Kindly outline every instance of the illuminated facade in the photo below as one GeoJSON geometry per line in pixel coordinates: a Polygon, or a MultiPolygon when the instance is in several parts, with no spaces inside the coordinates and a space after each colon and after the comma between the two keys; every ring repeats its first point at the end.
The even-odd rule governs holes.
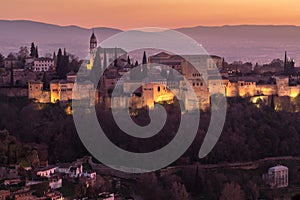
{"type": "MultiPolygon", "coordinates": [[[[136,107],[145,107],[153,108],[155,103],[167,102],[172,102],[175,96],[171,89],[176,92],[183,101],[183,104],[187,110],[191,110],[196,107],[196,103],[202,109],[204,110],[210,107],[210,96],[213,94],[223,94],[227,97],[254,97],[258,96],[262,99],[267,100],[267,96],[277,95],[280,96],[297,97],[300,93],[300,85],[290,86],[288,77],[276,77],[276,84],[257,84],[255,80],[250,81],[244,80],[230,81],[228,78],[216,76],[214,71],[219,69],[222,65],[223,59],[213,55],[213,59],[208,56],[202,56],[202,60],[197,57],[190,56],[189,59],[192,60],[192,64],[198,66],[202,69],[208,69],[207,77],[207,83],[203,80],[203,75],[190,64],[184,61],[183,56],[172,56],[166,53],[160,53],[154,56],[148,58],[149,61],[161,64],[161,70],[167,69],[166,65],[181,72],[192,87],[199,101],[195,102],[192,97],[193,96],[182,92],[187,90],[187,85],[183,80],[177,79],[173,80],[174,87],[172,89],[172,84],[168,83],[168,79],[162,80],[160,82],[149,84],[144,84],[140,95],[134,95],[130,98],[134,98],[137,105],[134,106],[128,102],[121,101],[121,97],[114,97],[111,101],[113,101],[116,108],[119,101],[121,108],[136,107]],[[143,100],[136,101],[139,97],[143,100]]],[[[129,88],[136,88],[140,81],[132,81],[124,84],[124,92],[132,91],[129,88]]],[[[115,85],[118,80],[114,79],[110,80],[108,78],[106,85],[115,85]]],[[[254,98],[251,100],[255,101],[258,99],[254,98]]],[[[110,101],[109,97],[105,100],[110,101]]],[[[112,90],[114,86],[109,89],[112,90]]]]}
{"type": "MultiPolygon", "coordinates": [[[[133,68],[133,65],[127,64],[127,53],[123,50],[119,48],[105,48],[97,47],[97,41],[96,37],[93,33],[90,39],[90,60],[85,62],[87,71],[91,72],[93,65],[97,64],[101,67],[109,66],[100,79],[98,88],[95,96],[93,83],[88,81],[74,84],[76,75],[74,72],[68,74],[67,80],[55,80],[50,83],[50,91],[43,90],[43,83],[38,81],[31,81],[28,85],[28,97],[42,103],[54,103],[58,101],[68,101],[74,99],[90,98],[98,103],[104,103],[107,108],[113,107],[122,109],[129,108],[135,109],[145,107],[152,109],[156,103],[174,103],[175,93],[181,100],[186,110],[191,110],[199,106],[200,108],[204,110],[210,107],[210,97],[214,94],[222,94],[227,97],[244,97],[267,96],[277,95],[280,96],[297,97],[300,93],[300,85],[290,85],[288,77],[282,76],[276,77],[276,84],[267,84],[261,85],[254,81],[239,80],[231,81],[224,76],[220,77],[219,71],[222,67],[224,61],[222,57],[205,55],[196,56],[182,55],[184,56],[172,55],[164,52],[148,57],[147,71],[153,70],[151,74],[159,77],[150,82],[145,75],[144,79],[132,80],[130,77],[124,78],[125,74],[133,68]],[[170,67],[182,74],[194,91],[197,97],[196,101],[191,94],[186,93],[188,86],[184,80],[177,75],[170,75],[170,67]],[[118,93],[112,94],[116,85],[120,81],[124,84],[118,93]],[[72,96],[72,90],[77,91],[76,96],[72,96]],[[124,59],[126,64],[122,65],[124,59]],[[121,61],[121,65],[117,64],[121,61]],[[148,66],[154,64],[153,67],[148,66]],[[161,75],[165,72],[164,76],[161,75]]],[[[257,101],[254,97],[253,101],[257,101]]]]}
{"type": "Polygon", "coordinates": [[[256,82],[239,81],[235,82],[231,82],[227,80],[228,81],[224,81],[225,87],[225,93],[227,97],[236,97],[238,96],[243,97],[258,95],[256,82]]]}
{"type": "Polygon", "coordinates": [[[30,81],[28,84],[28,97],[29,99],[33,99],[37,102],[42,103],[49,103],[50,101],[50,91],[44,91],[43,88],[43,82],[39,81],[30,81]]]}
{"type": "Polygon", "coordinates": [[[72,99],[72,89],[74,84],[73,82],[69,82],[65,80],[55,80],[50,83],[50,90],[44,90],[42,81],[30,81],[28,84],[28,97],[29,99],[33,99],[37,102],[42,103],[55,103],[59,101],[67,101],[72,99]]]}
{"type": "Polygon", "coordinates": [[[69,101],[73,99],[83,99],[87,98],[95,101],[94,85],[90,82],[87,81],[82,83],[78,83],[74,84],[74,82],[66,80],[54,80],[50,82],[50,90],[44,90],[43,87],[43,83],[40,81],[30,81],[28,84],[28,97],[29,99],[33,99],[37,102],[42,103],[53,103],[60,102],[69,101]],[[73,92],[74,89],[76,96],[72,96],[73,92]]]}
{"type": "MultiPolygon", "coordinates": [[[[163,102],[172,103],[176,93],[183,101],[184,105],[187,110],[190,110],[194,108],[196,103],[202,109],[207,109],[210,105],[210,94],[221,93],[219,88],[223,88],[223,91],[226,97],[251,97],[260,96],[258,97],[276,95],[280,97],[286,96],[294,98],[300,94],[300,85],[290,86],[289,83],[288,78],[282,77],[276,77],[277,84],[256,85],[256,83],[244,81],[231,82],[227,79],[215,79],[213,77],[208,80],[209,87],[203,83],[201,79],[197,79],[189,80],[190,84],[194,90],[199,102],[194,102],[193,101],[192,96],[182,91],[187,91],[187,84],[182,80],[174,80],[170,83],[167,79],[151,83],[143,83],[141,88],[130,94],[133,88],[137,88],[141,84],[138,82],[131,81],[123,83],[122,94],[111,97],[108,90],[112,91],[117,81],[116,79],[105,79],[104,83],[107,87],[106,94],[99,100],[99,96],[94,94],[94,85],[89,81],[74,84],[74,82],[66,80],[55,80],[50,83],[50,91],[44,90],[42,81],[30,81],[28,84],[28,98],[33,99],[37,102],[44,103],[54,103],[58,101],[67,101],[75,99],[89,98],[97,102],[104,102],[109,107],[113,106],[116,108],[141,108],[146,106],[150,108],[154,108],[154,104],[163,102]],[[72,97],[72,90],[76,90],[76,96],[72,97]],[[174,84],[172,89],[169,84],[174,84]]],[[[99,89],[95,92],[99,94],[99,89]]]]}
{"type": "Polygon", "coordinates": [[[142,98],[143,96],[143,99],[144,105],[148,106],[150,109],[154,108],[154,104],[162,102],[173,103],[174,97],[174,93],[168,88],[167,88],[166,84],[148,83],[150,84],[147,84],[142,87],[143,93],[142,98]]]}
{"type": "Polygon", "coordinates": [[[50,98],[51,103],[55,103],[59,101],[67,101],[72,100],[72,90],[74,83],[66,80],[52,80],[50,84],[50,92],[51,100],[50,98]]]}

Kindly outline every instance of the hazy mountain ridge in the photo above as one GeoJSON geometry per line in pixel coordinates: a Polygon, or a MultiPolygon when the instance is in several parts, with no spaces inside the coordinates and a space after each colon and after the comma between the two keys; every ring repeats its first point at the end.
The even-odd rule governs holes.
{"type": "Polygon", "coordinates": [[[222,56],[230,61],[239,60],[257,62],[263,63],[271,61],[274,58],[279,58],[283,59],[284,53],[285,50],[289,52],[289,56],[295,59],[299,64],[300,58],[300,27],[296,26],[282,25],[244,25],[228,26],[215,27],[207,27],[203,26],[175,29],[191,37],[203,45],[208,52],[222,56]]]}
{"type": "Polygon", "coordinates": [[[45,23],[22,20],[11,21],[7,20],[0,20],[0,53],[3,53],[5,55],[12,51],[18,51],[19,46],[30,46],[31,42],[35,42],[43,56],[46,53],[53,53],[53,51],[57,51],[58,48],[66,48],[70,52],[82,58],[86,56],[88,52],[90,36],[93,30],[97,36],[98,42],[102,41],[111,36],[117,33],[121,32],[121,30],[117,29],[102,27],[91,29],[82,28],[77,26],[61,26],[50,24],[45,23]]]}
{"type": "MultiPolygon", "coordinates": [[[[264,63],[268,62],[274,58],[283,58],[285,49],[289,52],[289,56],[293,58],[298,62],[300,61],[300,27],[296,26],[276,25],[239,25],[235,26],[214,26],[212,27],[202,26],[174,29],[191,37],[201,44],[209,53],[219,55],[226,58],[230,62],[236,60],[248,61],[264,63]]],[[[39,46],[40,54],[51,53],[59,48],[65,48],[70,52],[83,59],[87,55],[89,46],[89,39],[93,29],[87,29],[77,26],[60,26],[52,24],[22,20],[0,20],[0,53],[6,55],[10,52],[17,51],[20,46],[29,46],[32,41],[39,46]]],[[[99,27],[94,29],[94,31],[99,42],[104,40],[109,37],[122,31],[118,29],[99,27]]]]}

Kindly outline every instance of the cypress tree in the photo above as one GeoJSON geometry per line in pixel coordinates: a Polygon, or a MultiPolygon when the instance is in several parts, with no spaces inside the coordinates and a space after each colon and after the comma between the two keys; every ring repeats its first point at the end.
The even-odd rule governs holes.
{"type": "Polygon", "coordinates": [[[142,64],[143,65],[141,71],[142,69],[141,74],[141,78],[143,78],[147,77],[147,70],[148,72],[147,65],[147,58],[146,53],[144,50],[142,64]]]}
{"type": "Polygon", "coordinates": [[[36,52],[35,45],[32,41],[30,49],[30,56],[34,58],[36,57],[36,52]]]}
{"type": "Polygon", "coordinates": [[[69,68],[69,57],[66,51],[66,49],[64,49],[63,62],[64,69],[63,67],[64,71],[63,69],[63,74],[64,72],[63,76],[66,77],[66,74],[70,71],[69,68]]]}
{"type": "Polygon", "coordinates": [[[57,62],[56,71],[59,77],[60,79],[62,75],[62,72],[63,68],[62,70],[63,61],[62,50],[59,48],[57,56],[57,62]]]}
{"type": "Polygon", "coordinates": [[[35,57],[38,58],[39,58],[38,50],[38,46],[36,46],[35,51],[35,57]]]}
{"type": "Polygon", "coordinates": [[[56,71],[60,79],[65,79],[67,74],[69,70],[68,65],[69,67],[69,56],[67,54],[65,48],[64,50],[64,54],[63,56],[62,51],[60,48],[58,51],[56,66],[56,71]]]}
{"type": "Polygon", "coordinates": [[[59,57],[62,57],[62,51],[59,47],[58,54],[57,56],[59,57]]]}
{"type": "Polygon", "coordinates": [[[128,54],[127,61],[128,65],[131,65],[131,61],[129,56],[128,54]]]}
{"type": "Polygon", "coordinates": [[[143,65],[146,64],[147,64],[147,60],[146,53],[144,50],[142,63],[143,65]]]}

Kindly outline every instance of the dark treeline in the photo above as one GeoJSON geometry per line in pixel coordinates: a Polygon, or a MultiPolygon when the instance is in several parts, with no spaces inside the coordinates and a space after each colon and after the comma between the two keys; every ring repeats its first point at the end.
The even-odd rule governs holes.
{"type": "MultiPolygon", "coordinates": [[[[199,160],[203,163],[222,163],[231,162],[250,161],[268,157],[279,156],[300,156],[300,149],[296,147],[300,142],[300,113],[284,112],[282,111],[278,112],[274,111],[271,107],[261,104],[259,108],[251,103],[250,104],[248,99],[236,98],[228,99],[227,116],[221,136],[218,142],[211,153],[205,159],[199,160]]],[[[101,123],[109,138],[116,144],[125,149],[136,152],[149,152],[161,148],[170,142],[177,132],[180,122],[180,111],[178,105],[166,105],[165,106],[168,112],[168,118],[166,124],[159,134],[147,139],[141,139],[133,138],[122,132],[114,122],[113,118],[108,111],[101,111],[99,118],[101,123]],[[102,112],[108,112],[105,114],[102,112]]],[[[189,157],[191,161],[198,161],[198,153],[210,121],[210,112],[202,112],[198,133],[192,145],[183,156],[189,157]]],[[[138,110],[139,115],[132,119],[141,125],[147,125],[150,121],[146,110],[138,110]]],[[[288,108],[293,106],[288,106],[289,102],[281,100],[281,104],[288,108]]],[[[296,98],[291,104],[298,100],[300,104],[300,99],[296,98]]]]}
{"type": "MultiPolygon", "coordinates": [[[[228,107],[225,125],[219,141],[213,150],[204,161],[210,163],[227,162],[250,161],[267,157],[280,156],[300,156],[300,149],[296,147],[300,141],[300,113],[282,112],[284,111],[278,112],[274,111],[271,107],[262,105],[260,109],[247,101],[237,98],[239,99],[229,99],[230,106],[228,107]]],[[[299,97],[295,100],[299,101],[299,97]]]]}
{"type": "MultiPolygon", "coordinates": [[[[217,144],[209,155],[200,161],[204,163],[211,163],[249,161],[274,156],[300,156],[300,149],[296,147],[300,142],[300,113],[280,112],[273,111],[271,107],[265,106],[258,108],[244,99],[238,98],[233,99],[229,99],[226,120],[222,134],[217,144]]],[[[66,114],[65,107],[58,104],[36,104],[22,98],[16,98],[10,99],[2,97],[0,100],[0,108],[1,112],[0,121],[0,130],[7,129],[10,134],[14,136],[21,142],[30,143],[47,144],[49,153],[49,159],[53,162],[58,160],[63,161],[68,161],[74,159],[79,156],[83,156],[86,151],[78,137],[72,116],[66,114]]],[[[180,122],[180,112],[178,104],[171,105],[165,104],[168,115],[167,122],[160,133],[148,139],[140,139],[131,137],[123,132],[117,127],[109,110],[98,108],[100,123],[108,137],[117,145],[125,149],[135,152],[149,152],[161,148],[170,142],[177,132],[180,122]]],[[[201,113],[198,133],[192,145],[184,155],[194,161],[199,161],[197,156],[208,126],[210,119],[210,113],[201,113]]],[[[132,118],[138,125],[146,125],[150,122],[147,110],[138,110],[138,115],[132,118]]]]}
{"type": "Polygon", "coordinates": [[[46,146],[47,153],[48,157],[43,156],[43,159],[48,159],[51,164],[59,161],[64,162],[69,162],[73,161],[77,158],[86,155],[87,153],[80,140],[76,132],[72,116],[66,114],[65,110],[66,108],[57,104],[39,104],[33,103],[24,98],[12,98],[0,97],[0,109],[2,114],[0,116],[0,130],[6,129],[10,135],[14,136],[18,142],[26,144],[27,143],[42,144],[46,146]]]}
{"type": "MultiPolygon", "coordinates": [[[[283,156],[300,156],[300,150],[297,146],[300,142],[300,113],[294,113],[281,111],[277,112],[269,106],[262,104],[258,107],[250,103],[248,99],[234,98],[228,100],[227,116],[223,131],[218,142],[212,151],[206,158],[199,160],[198,153],[210,121],[210,112],[202,112],[198,133],[193,143],[180,160],[171,165],[194,164],[175,175],[167,176],[157,173],[141,175],[137,181],[131,185],[132,191],[148,199],[194,199],[190,197],[203,197],[207,199],[219,199],[225,197],[229,194],[235,194],[238,199],[246,197],[250,199],[256,199],[262,185],[261,174],[266,172],[269,166],[265,166],[263,170],[254,174],[241,172],[239,170],[231,171],[206,171],[197,167],[199,162],[203,164],[214,163],[225,163],[255,160],[268,157],[283,156]]],[[[72,116],[66,112],[68,105],[63,106],[59,104],[36,104],[24,98],[14,98],[0,97],[0,131],[1,140],[0,159],[0,165],[17,163],[26,166],[30,165],[34,166],[40,161],[49,160],[49,163],[64,162],[69,162],[88,154],[77,134],[72,116]]],[[[100,106],[96,106],[100,123],[110,140],[123,149],[135,152],[148,152],[156,150],[166,145],[174,138],[180,123],[180,114],[179,103],[164,105],[168,114],[167,122],[161,132],[149,139],[137,139],[124,134],[116,125],[111,114],[111,111],[100,106]]],[[[137,115],[131,118],[139,125],[144,126],[150,122],[147,109],[137,110],[137,115]]],[[[293,177],[300,176],[299,172],[295,170],[293,177]]],[[[296,98],[294,102],[300,100],[296,98]]]]}

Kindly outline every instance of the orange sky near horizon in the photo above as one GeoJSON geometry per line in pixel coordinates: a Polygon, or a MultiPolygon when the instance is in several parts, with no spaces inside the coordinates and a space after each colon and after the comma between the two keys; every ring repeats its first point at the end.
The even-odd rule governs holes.
{"type": "Polygon", "coordinates": [[[246,24],[269,25],[300,25],[300,0],[290,0],[288,2],[284,0],[208,0],[151,0],[147,1],[143,0],[44,0],[5,0],[1,2],[0,19],[13,20],[30,20],[62,25],[75,25],[88,28],[97,27],[110,27],[123,29],[123,30],[142,27],[156,27],[173,28],[203,25],[209,26],[230,25],[246,24]]]}

